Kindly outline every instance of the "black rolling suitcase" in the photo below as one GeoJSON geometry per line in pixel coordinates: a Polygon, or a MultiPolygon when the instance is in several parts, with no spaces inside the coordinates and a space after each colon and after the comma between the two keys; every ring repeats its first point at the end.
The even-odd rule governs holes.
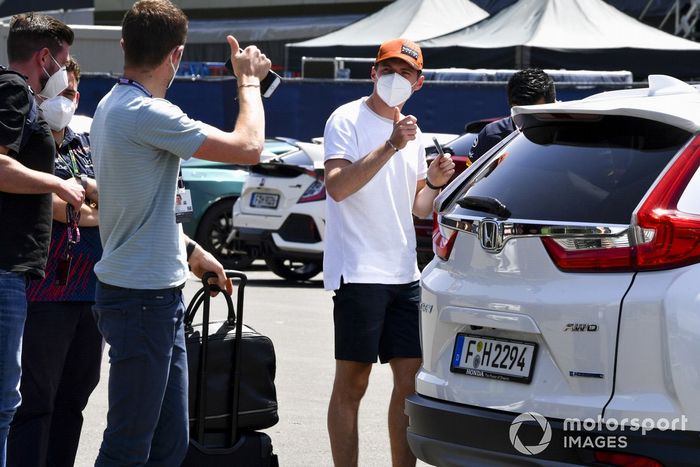
{"type": "Polygon", "coordinates": [[[243,299],[247,276],[237,271],[226,271],[227,276],[238,280],[236,285],[238,289],[235,313],[231,297],[223,291],[220,295],[228,302],[228,318],[217,331],[209,334],[210,291],[219,290],[218,286],[207,282],[216,275],[207,272],[202,279],[204,285],[192,300],[186,314],[185,321],[190,379],[190,441],[183,467],[278,467],[277,457],[272,451],[272,444],[269,436],[252,428],[265,428],[277,422],[277,405],[274,390],[274,350],[268,338],[243,325],[243,299]],[[193,326],[192,322],[197,309],[203,304],[202,326],[193,326]],[[241,410],[241,388],[243,378],[247,403],[252,410],[241,410]],[[212,362],[220,374],[211,375],[212,362]],[[221,374],[221,368],[228,368],[227,377],[221,374]],[[229,393],[231,397],[224,401],[220,395],[229,393]],[[214,392],[217,397],[210,401],[210,392],[214,392]],[[245,371],[240,370],[243,359],[245,371]],[[230,391],[224,390],[219,386],[229,387],[230,391]],[[223,415],[219,414],[223,410],[227,412],[223,415]]]}

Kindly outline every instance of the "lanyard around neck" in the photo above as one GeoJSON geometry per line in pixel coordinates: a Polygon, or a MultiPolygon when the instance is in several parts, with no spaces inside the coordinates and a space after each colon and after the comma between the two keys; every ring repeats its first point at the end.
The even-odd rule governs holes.
{"type": "Polygon", "coordinates": [[[76,158],[73,152],[73,149],[69,148],[68,151],[68,155],[69,155],[72,167],[73,174],[75,177],[79,177],[80,173],[76,158]]]}
{"type": "Polygon", "coordinates": [[[126,85],[135,87],[140,90],[150,98],[154,97],[153,96],[142,84],[136,81],[121,77],[123,78],[119,78],[118,83],[120,85],[126,85]]]}

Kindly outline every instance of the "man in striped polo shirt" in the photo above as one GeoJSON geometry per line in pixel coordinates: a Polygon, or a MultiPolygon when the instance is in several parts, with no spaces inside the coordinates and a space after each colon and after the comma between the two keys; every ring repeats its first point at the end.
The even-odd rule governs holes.
{"type": "Polygon", "coordinates": [[[95,269],[98,280],[95,309],[99,328],[110,347],[109,406],[107,425],[96,466],[153,465],[179,466],[188,446],[187,369],[183,323],[184,306],[181,291],[188,275],[188,264],[197,277],[206,271],[217,272],[219,286],[231,292],[232,288],[219,262],[211,255],[186,237],[176,219],[176,197],[180,160],[192,157],[232,163],[257,164],[264,141],[264,115],[259,86],[271,67],[270,61],[253,45],[241,51],[234,37],[228,36],[234,72],[237,76],[239,112],[234,132],[224,132],[192,119],[164,98],[182,58],[187,29],[187,17],[168,0],[143,0],[135,3],[125,15],[122,24],[122,45],[124,52],[124,75],[98,105],[91,128],[92,150],[100,196],[100,233],[104,252],[95,269]]]}

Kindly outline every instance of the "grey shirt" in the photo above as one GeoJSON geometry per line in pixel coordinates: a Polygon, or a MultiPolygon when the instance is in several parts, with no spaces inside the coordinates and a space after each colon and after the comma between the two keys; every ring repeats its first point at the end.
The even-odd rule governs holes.
{"type": "Polygon", "coordinates": [[[206,138],[208,125],[191,119],[178,107],[164,99],[150,97],[137,87],[129,85],[116,85],[98,104],[91,128],[92,153],[99,192],[100,214],[99,228],[103,247],[102,259],[95,265],[95,273],[101,282],[121,287],[139,289],[157,289],[175,287],[185,282],[188,273],[182,228],[175,220],[175,198],[180,159],[188,159],[195,153],[206,138]]]}

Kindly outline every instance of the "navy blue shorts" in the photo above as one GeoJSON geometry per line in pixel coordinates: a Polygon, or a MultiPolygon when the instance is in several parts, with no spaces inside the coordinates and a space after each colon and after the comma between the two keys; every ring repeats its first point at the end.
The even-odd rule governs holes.
{"type": "Polygon", "coordinates": [[[335,359],[371,363],[375,363],[378,357],[383,364],[394,358],[400,357],[411,358],[421,358],[421,352],[419,330],[419,320],[420,286],[418,281],[406,284],[385,284],[345,283],[341,281],[341,285],[334,295],[335,359]]]}

